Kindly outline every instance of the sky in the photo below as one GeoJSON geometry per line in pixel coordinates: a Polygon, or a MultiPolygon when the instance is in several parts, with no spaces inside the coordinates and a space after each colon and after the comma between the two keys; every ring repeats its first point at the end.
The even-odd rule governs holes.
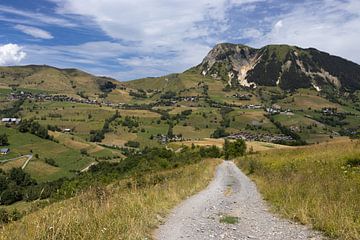
{"type": "Polygon", "coordinates": [[[311,47],[360,63],[360,0],[204,0],[38,0],[34,1],[24,0],[0,0],[0,66],[43,64],[64,68],[77,68],[93,74],[112,77],[121,80],[160,76],[185,70],[200,63],[213,46],[222,42],[240,43],[259,48],[268,44],[289,44],[306,48],[311,47]]]}

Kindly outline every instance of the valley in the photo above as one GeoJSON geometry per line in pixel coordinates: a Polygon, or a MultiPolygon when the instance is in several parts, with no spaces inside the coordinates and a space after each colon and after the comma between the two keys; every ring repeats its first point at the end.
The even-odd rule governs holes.
{"type": "MultiPolygon", "coordinates": [[[[360,132],[360,66],[344,59],[316,50],[284,45],[271,45],[258,49],[236,44],[219,44],[214,47],[199,65],[180,73],[121,82],[107,77],[98,77],[76,69],[61,69],[49,66],[34,66],[0,67],[0,147],[4,152],[0,157],[0,211],[3,221],[2,236],[10,240],[13,233],[17,240],[23,229],[30,229],[31,239],[65,239],[68,234],[86,239],[95,231],[98,239],[112,239],[117,233],[124,239],[143,239],[149,237],[170,210],[186,198],[204,189],[214,176],[215,169],[225,160],[231,159],[257,183],[260,191],[278,212],[289,219],[312,225],[332,237],[356,239],[359,229],[351,223],[343,227],[352,229],[348,235],[335,227],[336,222],[324,222],[324,210],[309,200],[317,209],[316,213],[301,208],[294,198],[288,199],[281,191],[281,186],[296,197],[301,194],[307,200],[313,192],[296,192],[295,186],[284,183],[284,179],[291,179],[297,184],[304,184],[306,176],[311,179],[307,171],[320,168],[317,164],[329,166],[326,173],[340,169],[353,173],[354,183],[346,182],[340,172],[335,175],[349,195],[349,206],[357,194],[358,144],[360,132]],[[226,145],[240,142],[246,143],[247,150],[240,154],[226,155],[226,145]],[[118,218],[127,206],[129,211],[126,219],[118,218]],[[279,188],[269,188],[271,181],[278,181],[279,188]],[[63,212],[67,203],[73,215],[63,212]],[[92,227],[92,233],[84,231],[87,223],[92,227]],[[283,210],[279,206],[279,201],[288,203],[283,210]],[[342,147],[348,151],[346,157],[341,155],[342,147]],[[35,229],[35,223],[43,227],[38,233],[35,229]],[[349,159],[356,159],[349,166],[344,163],[349,159]],[[84,218],[86,223],[79,223],[78,217],[84,218]],[[54,211],[60,214],[56,223],[54,211]],[[43,216],[54,225],[43,222],[43,216]],[[126,206],[118,205],[122,200],[126,206]],[[110,233],[109,228],[117,229],[110,233]]],[[[325,194],[319,201],[328,201],[325,194]]],[[[335,203],[344,199],[335,197],[335,203]]],[[[319,186],[320,192],[327,192],[319,186]]],[[[336,184],[328,187],[338,188],[336,184]]]]}

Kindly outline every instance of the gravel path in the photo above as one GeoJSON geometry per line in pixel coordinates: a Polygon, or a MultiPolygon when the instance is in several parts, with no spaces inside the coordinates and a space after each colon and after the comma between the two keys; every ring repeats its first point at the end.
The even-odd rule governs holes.
{"type": "Polygon", "coordinates": [[[193,239],[197,240],[220,239],[250,239],[273,240],[312,239],[323,239],[320,234],[309,229],[305,226],[290,222],[270,214],[255,185],[249,178],[240,171],[233,162],[224,161],[218,168],[216,176],[207,188],[198,194],[189,198],[174,209],[164,224],[159,227],[155,233],[155,239],[162,240],[193,239]],[[236,217],[238,222],[234,224],[224,223],[220,223],[220,220],[227,216],[236,217]]]}

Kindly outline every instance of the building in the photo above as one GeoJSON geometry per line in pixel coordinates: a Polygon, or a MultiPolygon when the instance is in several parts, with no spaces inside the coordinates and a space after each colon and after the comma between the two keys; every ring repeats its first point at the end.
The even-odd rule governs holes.
{"type": "Polygon", "coordinates": [[[72,129],[68,128],[66,128],[62,130],[64,133],[68,133],[72,132],[72,129]]]}
{"type": "Polygon", "coordinates": [[[18,124],[22,121],[21,120],[20,118],[2,118],[1,121],[2,123],[13,124],[18,124]]]}
{"type": "Polygon", "coordinates": [[[10,151],[10,149],[8,148],[2,148],[1,150],[0,148],[0,153],[1,155],[5,155],[9,153],[10,151]]]}

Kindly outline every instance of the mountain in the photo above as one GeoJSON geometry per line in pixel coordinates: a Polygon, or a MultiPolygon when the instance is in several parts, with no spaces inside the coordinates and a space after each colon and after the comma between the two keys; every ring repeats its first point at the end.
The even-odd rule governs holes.
{"type": "Polygon", "coordinates": [[[111,92],[115,87],[121,83],[111,78],[95,76],[77,69],[61,69],[44,65],[27,65],[29,66],[0,67],[0,84],[4,87],[9,87],[21,89],[32,89],[45,91],[58,94],[79,95],[90,97],[93,97],[111,92]]]}
{"type": "Polygon", "coordinates": [[[357,64],[339,57],[331,55],[313,48],[303,49],[295,46],[281,45],[269,45],[259,49],[252,48],[244,45],[237,44],[223,43],[215,46],[195,69],[201,74],[226,81],[232,87],[242,86],[255,88],[258,86],[277,86],[284,90],[294,90],[300,88],[313,88],[319,91],[333,89],[344,91],[352,92],[360,89],[360,66],[357,64]]]}

